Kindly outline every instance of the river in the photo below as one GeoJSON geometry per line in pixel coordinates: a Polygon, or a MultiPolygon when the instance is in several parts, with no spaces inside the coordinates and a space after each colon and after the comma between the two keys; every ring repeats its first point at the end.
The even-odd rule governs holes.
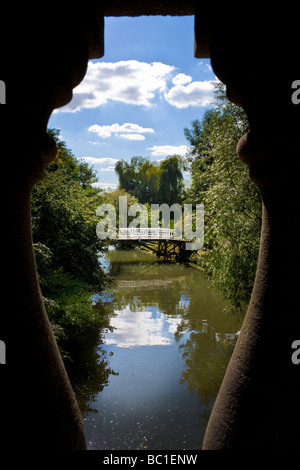
{"type": "Polygon", "coordinates": [[[243,315],[232,312],[225,301],[213,291],[208,280],[202,271],[183,263],[167,263],[157,262],[155,256],[134,250],[122,251],[117,250],[107,253],[107,271],[115,277],[112,283],[98,301],[105,313],[106,325],[100,332],[94,348],[87,348],[84,374],[78,379],[74,387],[83,416],[89,449],[106,450],[126,449],[171,450],[200,450],[208,419],[243,320],[243,315]]]}

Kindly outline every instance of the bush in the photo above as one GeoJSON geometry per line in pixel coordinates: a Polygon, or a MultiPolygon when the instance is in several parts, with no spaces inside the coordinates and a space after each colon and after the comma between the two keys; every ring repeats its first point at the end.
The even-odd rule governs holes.
{"type": "Polygon", "coordinates": [[[96,209],[102,201],[102,194],[91,186],[95,179],[93,171],[84,163],[79,162],[58,138],[59,130],[48,132],[56,139],[58,148],[58,155],[54,162],[48,166],[44,179],[34,187],[32,194],[32,222],[34,247],[37,267],[42,292],[46,308],[53,331],[64,357],[72,355],[72,351],[83,345],[87,338],[98,333],[102,312],[93,306],[92,294],[101,291],[105,284],[107,277],[98,260],[99,254],[105,250],[103,242],[96,237],[96,226],[97,222],[96,209]]]}

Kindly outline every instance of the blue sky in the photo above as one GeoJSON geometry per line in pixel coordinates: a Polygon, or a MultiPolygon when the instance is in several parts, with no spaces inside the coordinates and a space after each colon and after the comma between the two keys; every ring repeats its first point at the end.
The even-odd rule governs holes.
{"type": "Polygon", "coordinates": [[[115,162],[121,159],[128,160],[134,156],[149,157],[151,161],[159,161],[174,153],[184,155],[188,150],[188,144],[184,135],[184,127],[190,128],[193,120],[202,118],[204,113],[211,105],[213,98],[211,81],[216,79],[210,65],[210,59],[194,59],[194,17],[162,17],[117,18],[105,18],[105,52],[104,57],[89,62],[87,74],[79,86],[74,89],[72,102],[52,113],[48,126],[60,129],[62,138],[78,159],[83,159],[93,165],[99,179],[98,187],[115,189],[119,181],[114,170],[115,162]]]}

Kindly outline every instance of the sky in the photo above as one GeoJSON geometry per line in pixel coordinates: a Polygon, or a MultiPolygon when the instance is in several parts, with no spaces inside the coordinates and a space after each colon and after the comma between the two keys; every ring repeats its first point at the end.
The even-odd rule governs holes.
{"type": "MultiPolygon", "coordinates": [[[[196,119],[201,120],[206,110],[212,106],[213,96],[213,87],[211,81],[217,80],[208,59],[194,59],[194,17],[167,17],[153,16],[133,18],[125,17],[117,18],[105,17],[105,52],[103,58],[89,61],[88,68],[85,78],[73,91],[73,100],[65,106],[54,111],[47,127],[60,129],[61,137],[77,158],[82,159],[92,165],[99,179],[97,186],[104,189],[115,189],[118,184],[118,178],[114,170],[116,162],[122,159],[129,161],[134,156],[142,156],[158,162],[170,155],[178,154],[184,156],[188,150],[189,144],[184,135],[184,127],[191,128],[192,121],[196,119]]],[[[188,182],[188,173],[184,176],[188,182]]]]}

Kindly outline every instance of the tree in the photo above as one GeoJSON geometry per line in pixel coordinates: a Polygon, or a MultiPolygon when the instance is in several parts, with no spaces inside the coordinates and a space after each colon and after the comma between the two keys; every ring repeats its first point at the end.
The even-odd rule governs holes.
{"type": "Polygon", "coordinates": [[[66,142],[60,140],[60,130],[56,129],[48,129],[48,134],[55,140],[57,148],[57,154],[55,159],[47,168],[46,172],[54,172],[59,169],[63,169],[74,181],[78,181],[84,189],[91,187],[92,183],[97,182],[97,176],[92,167],[89,166],[89,164],[83,161],[78,161],[74,156],[71,150],[67,147],[66,142]]]}
{"type": "MultiPolygon", "coordinates": [[[[127,211],[130,206],[131,206],[138,203],[138,202],[137,198],[136,198],[129,193],[127,192],[123,189],[116,189],[115,191],[109,192],[105,194],[104,198],[104,202],[113,205],[115,209],[116,215],[116,227],[118,230],[119,226],[119,198],[122,197],[127,197],[127,211]]],[[[129,224],[133,218],[133,217],[128,216],[127,219],[127,224],[129,224]]]]}
{"type": "Polygon", "coordinates": [[[214,284],[234,306],[238,307],[244,302],[248,302],[251,294],[256,269],[259,246],[261,219],[261,200],[258,190],[250,181],[247,168],[238,158],[236,152],[237,143],[240,138],[248,129],[248,123],[244,111],[227,100],[223,85],[217,84],[215,90],[216,108],[205,114],[202,122],[194,122],[191,131],[185,130],[185,135],[193,146],[190,157],[191,165],[192,182],[187,195],[188,201],[203,202],[205,207],[205,250],[200,262],[211,276],[214,284]]]}
{"type": "Polygon", "coordinates": [[[97,222],[96,209],[101,201],[97,194],[88,195],[79,182],[73,179],[68,170],[66,172],[61,166],[59,170],[48,172],[41,183],[37,184],[33,191],[32,200],[32,214],[33,236],[34,243],[41,243],[47,246],[53,254],[52,269],[62,268],[73,277],[95,285],[99,283],[99,277],[102,273],[99,268],[98,253],[103,247],[95,232],[95,227],[97,222]]]}
{"type": "Polygon", "coordinates": [[[137,183],[136,178],[136,171],[133,163],[129,164],[129,163],[123,160],[119,160],[116,164],[115,166],[115,170],[119,178],[119,184],[120,188],[125,190],[127,192],[131,192],[131,194],[135,191],[137,183]]]}
{"type": "Polygon", "coordinates": [[[91,299],[92,294],[102,289],[106,276],[98,260],[100,252],[104,250],[103,242],[96,236],[96,225],[98,221],[96,214],[96,209],[103,199],[100,191],[92,187],[95,177],[93,170],[85,163],[78,162],[64,142],[59,141],[59,130],[49,130],[49,133],[56,139],[58,150],[56,158],[46,170],[44,179],[35,186],[32,193],[32,225],[37,267],[42,291],[50,321],[60,345],[83,342],[87,331],[95,331],[96,327],[101,319],[101,315],[93,307],[91,299]]]}
{"type": "Polygon", "coordinates": [[[165,203],[171,205],[175,203],[181,204],[183,197],[183,189],[184,189],[182,172],[183,168],[183,161],[181,157],[175,155],[169,157],[162,161],[160,165],[161,169],[160,186],[159,194],[160,196],[160,203],[165,203]]]}
{"type": "Polygon", "coordinates": [[[183,198],[183,177],[182,173],[183,167],[183,161],[181,157],[175,155],[167,158],[159,164],[152,162],[145,158],[141,157],[133,157],[129,163],[123,160],[118,161],[115,168],[119,178],[119,187],[138,199],[139,202],[143,204],[147,203],[151,204],[158,203],[158,204],[165,203],[170,204],[177,203],[181,203],[183,198]]]}
{"type": "Polygon", "coordinates": [[[191,146],[190,154],[187,159],[190,165],[191,175],[192,178],[191,185],[187,194],[188,200],[187,202],[196,204],[201,202],[203,199],[205,191],[207,191],[209,183],[209,178],[207,172],[213,161],[211,145],[209,137],[211,132],[212,124],[217,118],[217,112],[214,110],[208,110],[204,115],[202,121],[196,120],[192,122],[192,129],[184,128],[184,134],[191,146]]]}
{"type": "Polygon", "coordinates": [[[159,180],[159,170],[157,164],[149,161],[149,159],[135,156],[131,158],[130,164],[123,160],[118,161],[115,167],[115,170],[119,178],[119,187],[138,199],[139,202],[144,203],[157,196],[157,183],[159,180]]]}

